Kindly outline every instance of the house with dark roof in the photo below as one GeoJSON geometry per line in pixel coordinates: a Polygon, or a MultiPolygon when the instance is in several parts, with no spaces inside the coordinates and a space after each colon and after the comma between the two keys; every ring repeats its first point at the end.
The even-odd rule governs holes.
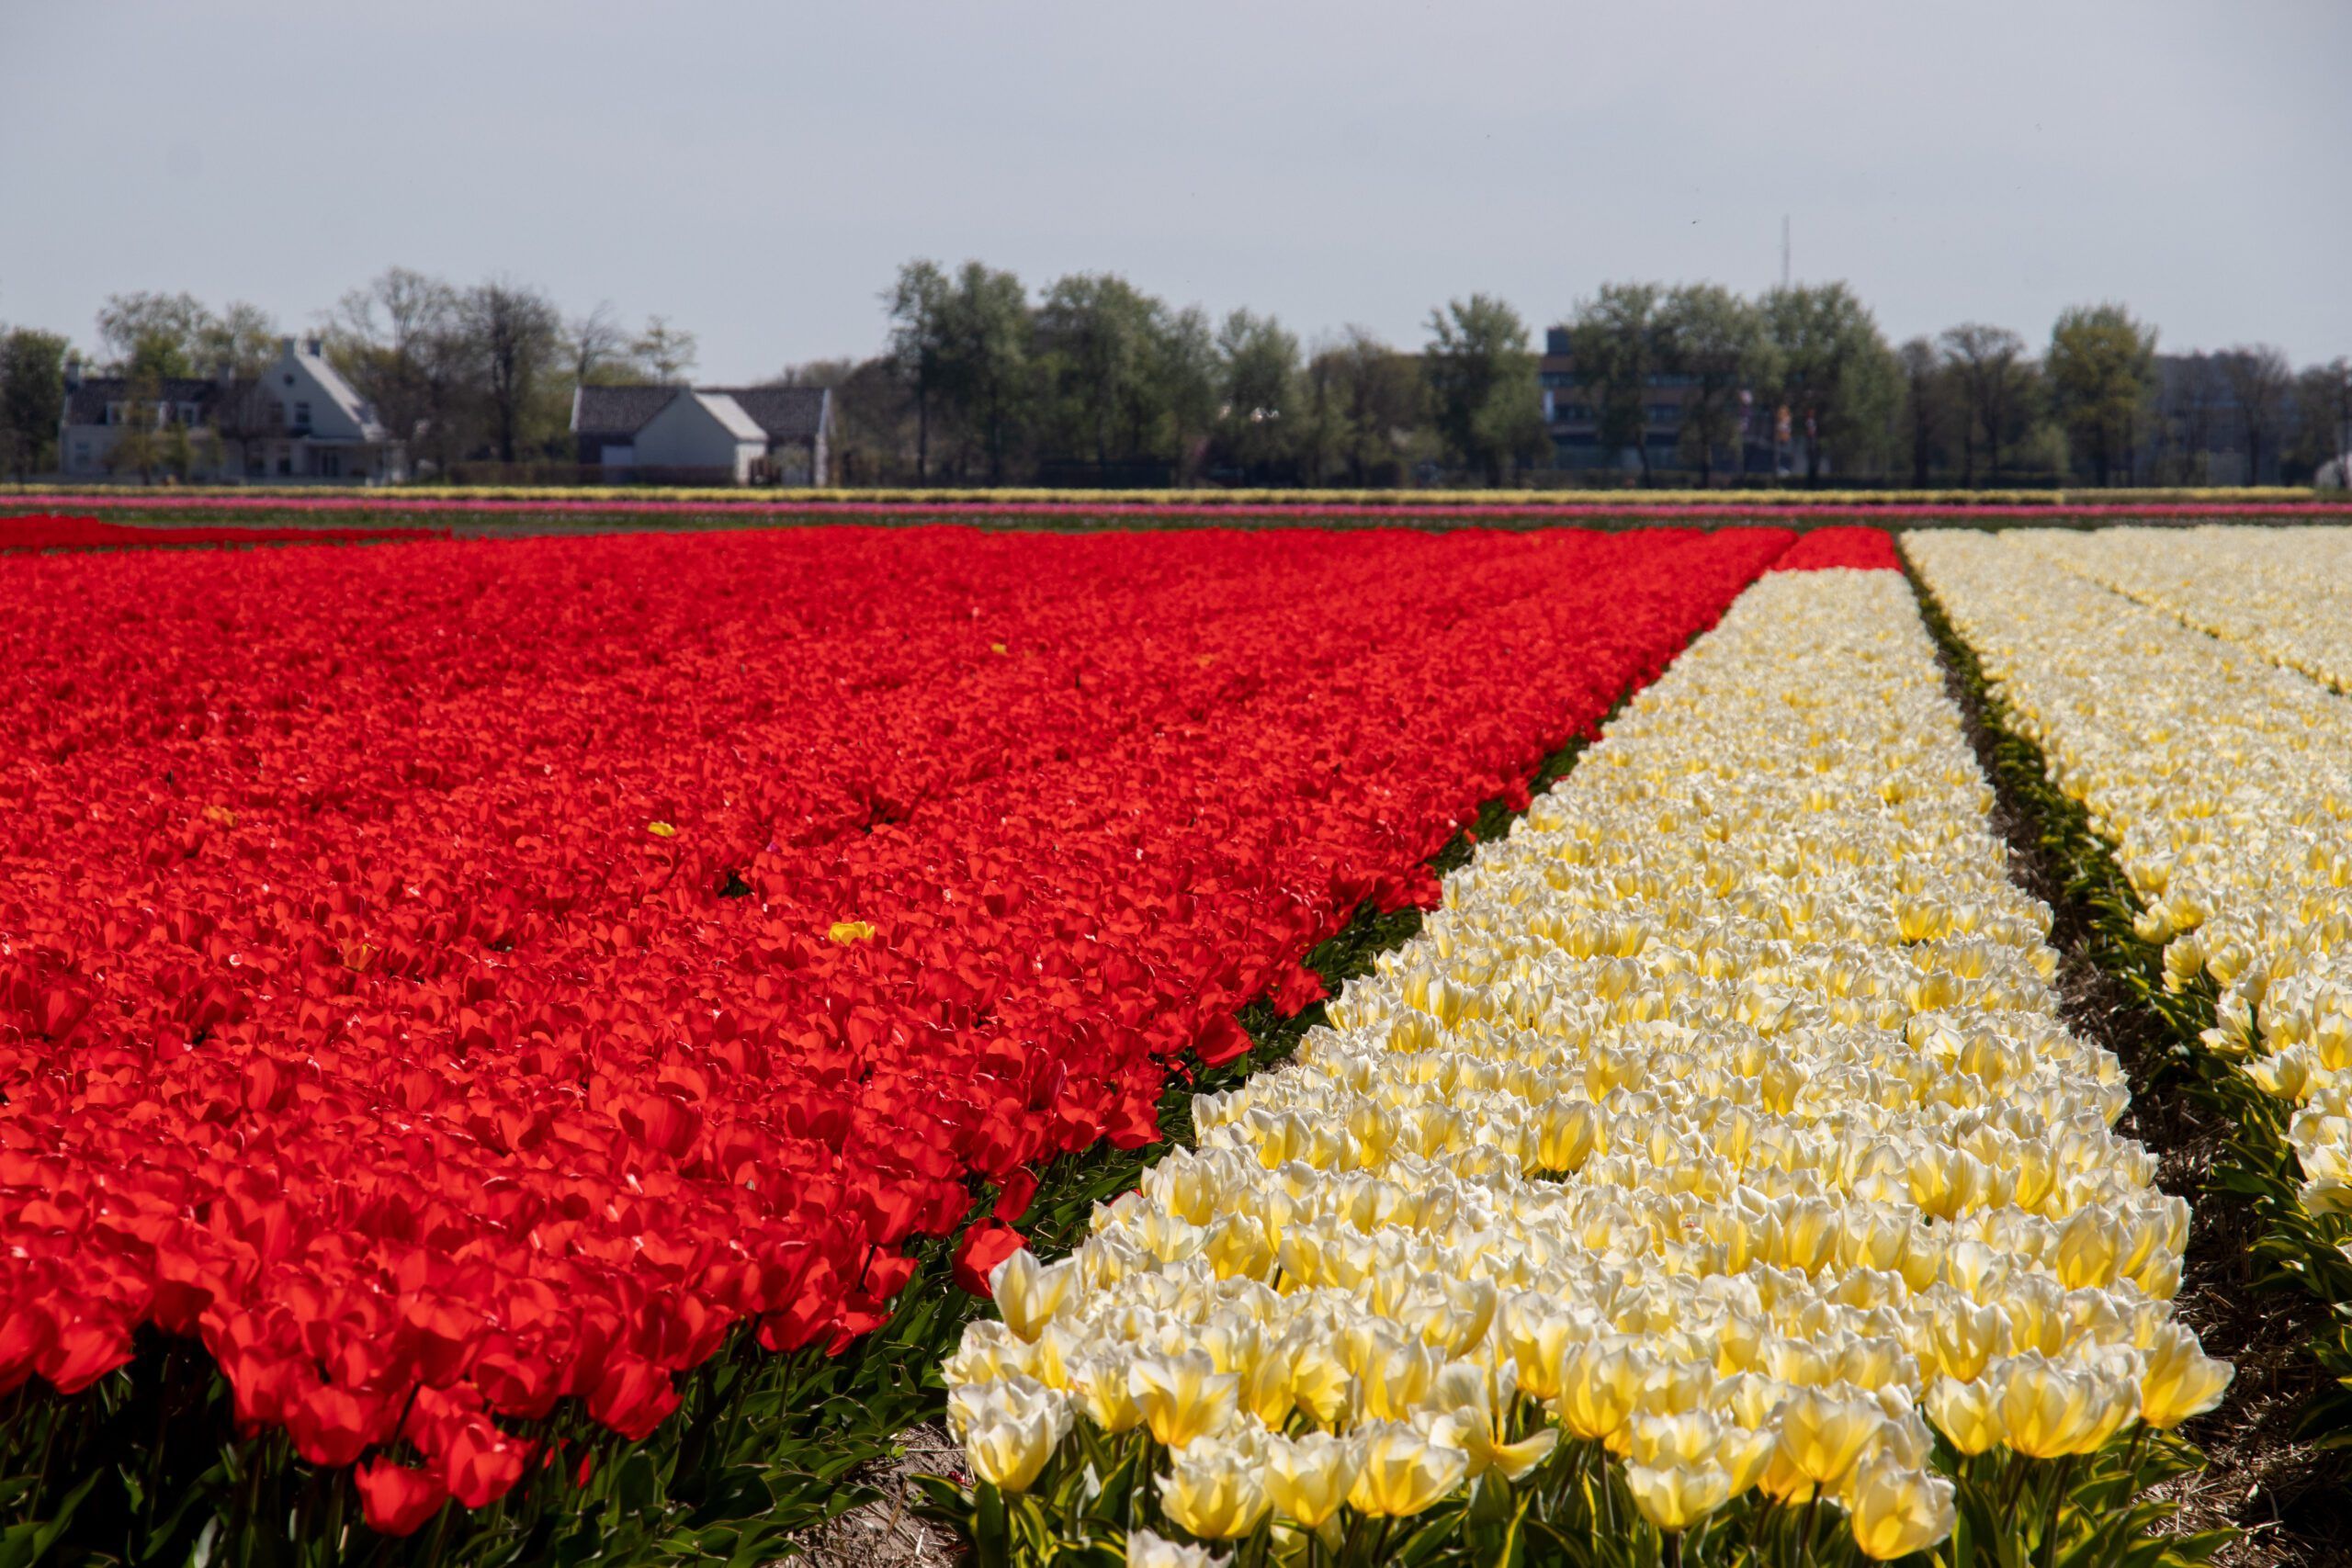
{"type": "Polygon", "coordinates": [[[209,378],[85,377],[78,363],[69,364],[59,444],[61,469],[68,477],[94,479],[114,474],[144,477],[168,471],[190,479],[243,481],[388,482],[405,477],[405,454],[368,405],[324,357],[319,339],[281,338],[278,357],[258,377],[237,377],[225,366],[209,378]]]}
{"type": "Polygon", "coordinates": [[[633,385],[581,387],[575,392],[571,424],[581,464],[612,482],[671,482],[822,486],[829,479],[832,409],[830,389],[797,387],[700,388],[633,385]]]}

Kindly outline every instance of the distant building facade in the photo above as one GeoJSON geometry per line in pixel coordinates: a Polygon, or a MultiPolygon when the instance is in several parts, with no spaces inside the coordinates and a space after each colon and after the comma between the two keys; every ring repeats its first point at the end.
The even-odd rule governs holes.
{"type": "MultiPolygon", "coordinates": [[[[1561,469],[1640,471],[1644,453],[1633,446],[1604,449],[1600,442],[1598,404],[1578,376],[1569,329],[1549,329],[1538,371],[1544,422],[1552,444],[1554,466],[1561,469]]],[[[1734,444],[1716,453],[1714,469],[1719,476],[1770,475],[1776,470],[1802,472],[1804,432],[1776,432],[1777,411],[1747,401],[1743,429],[1734,444]]],[[[1699,465],[1682,454],[1684,407],[1693,379],[1686,375],[1661,373],[1651,376],[1645,390],[1645,434],[1648,465],[1654,470],[1697,468],[1699,465]]]]}
{"type": "Polygon", "coordinates": [[[281,338],[278,357],[257,378],[237,378],[225,366],[209,378],[85,377],[78,362],[69,363],[59,440],[60,471],[79,479],[175,477],[232,482],[390,482],[405,477],[405,451],[381,424],[373,410],[324,358],[319,339],[281,338]]]}
{"type": "Polygon", "coordinates": [[[613,483],[662,482],[821,486],[830,481],[833,415],[831,389],[797,387],[698,388],[660,386],[585,386],[576,389],[571,423],[580,464],[613,483]]]}

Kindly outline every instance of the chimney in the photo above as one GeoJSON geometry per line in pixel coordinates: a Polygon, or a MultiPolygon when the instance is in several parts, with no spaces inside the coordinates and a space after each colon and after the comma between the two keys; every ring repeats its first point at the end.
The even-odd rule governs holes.
{"type": "Polygon", "coordinates": [[[322,339],[316,336],[310,336],[303,339],[303,353],[307,357],[317,358],[322,356],[322,339]]]}
{"type": "Polygon", "coordinates": [[[213,378],[217,386],[224,389],[229,388],[233,384],[235,378],[235,368],[232,361],[224,358],[217,362],[213,369],[213,378]]]}
{"type": "Polygon", "coordinates": [[[286,336],[279,339],[280,351],[282,355],[292,355],[296,350],[296,339],[290,336],[286,336]]]}
{"type": "Polygon", "coordinates": [[[64,366],[63,384],[66,390],[70,393],[79,389],[83,380],[83,365],[78,354],[69,355],[64,366]]]}

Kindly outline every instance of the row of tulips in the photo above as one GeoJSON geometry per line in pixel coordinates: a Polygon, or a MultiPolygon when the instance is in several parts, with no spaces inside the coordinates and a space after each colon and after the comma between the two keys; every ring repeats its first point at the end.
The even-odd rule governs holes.
{"type": "MultiPolygon", "coordinates": [[[[997,536],[942,529],[413,544],[361,551],[22,558],[0,564],[17,614],[0,635],[0,1388],[49,1402],[7,1434],[48,1459],[82,1392],[129,1362],[148,1333],[199,1341],[257,1455],[357,1472],[366,1519],[386,1532],[499,1503],[527,1476],[647,1435],[678,1406],[681,1376],[722,1350],[839,1348],[882,1323],[928,1237],[998,1246],[1053,1159],[1153,1139],[1167,1076],[1246,1050],[1234,1010],[1261,995],[1294,1011],[1321,993],[1299,960],[1367,903],[1392,909],[1435,896],[1423,864],[1483,799],[1517,795],[1540,761],[1660,667],[1792,541],[1789,533],[997,536]]],[[[42,1474],[18,1498],[34,1519],[74,1478],[42,1474]]],[[[198,1530],[205,1514],[132,1495],[173,1529],[198,1530]]],[[[202,1398],[146,1418],[209,1420],[202,1398]]]]}
{"type": "MultiPolygon", "coordinates": [[[[2352,701],[2295,668],[2319,669],[2290,620],[2258,633],[2242,613],[2286,581],[2301,537],[2243,533],[2194,544],[2183,558],[2221,577],[2184,585],[2170,565],[2127,562],[2131,541],[2086,547],[2025,534],[1994,538],[1906,535],[1920,575],[1977,660],[2007,724],[2040,750],[2052,788],[2084,811],[2087,827],[2109,850],[2121,884],[2109,916],[2135,958],[2122,972],[2166,1023],[2236,1132],[2229,1181],[2254,1200],[2266,1223],[2263,1257],[2333,1306],[2352,1302],[2352,701]]],[[[2341,1328],[2320,1353],[2337,1377],[2352,1377],[2352,1341],[2341,1328]]],[[[2330,618],[2331,591],[2314,586],[2301,610],[2322,626],[2330,618]]],[[[2329,1419],[2352,1416],[2340,1401],[2329,1419]]]]}
{"type": "Polygon", "coordinates": [[[46,550],[307,543],[354,543],[430,536],[447,530],[410,525],[383,525],[366,526],[235,525],[187,526],[110,523],[86,515],[30,513],[0,516],[0,554],[46,550]]]}
{"type": "Polygon", "coordinates": [[[1000,1317],[975,1324],[944,1370],[975,1487],[931,1489],[991,1561],[1297,1563],[1564,1561],[1581,1564],[2194,1561],[2217,1541],[2147,1540],[2165,1512],[2143,1493],[2196,1462],[2170,1429],[2218,1402],[2231,1376],[2171,1314],[2188,1209],[2153,1189],[2151,1156],[2110,1130],[2128,1100],[2119,1063],[2059,1022],[2046,910],[2013,888],[1977,771],[1905,583],[1892,570],[1770,575],[1618,719],[1564,784],[1453,879],[1423,933],[1344,992],[1290,1066],[1195,1103],[1200,1147],[1161,1160],[1062,1262],[1013,1255],[991,1277],[1000,1317]]]}
{"type": "Polygon", "coordinates": [[[2213,525],[2177,532],[2128,527],[2087,533],[2034,532],[2025,541],[2082,576],[2344,693],[2352,693],[2352,528],[2314,525],[2290,530],[2213,525]]]}

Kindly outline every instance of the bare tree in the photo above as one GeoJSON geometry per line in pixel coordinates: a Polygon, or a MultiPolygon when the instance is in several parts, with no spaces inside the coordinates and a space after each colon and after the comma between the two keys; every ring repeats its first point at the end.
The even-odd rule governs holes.
{"type": "Polygon", "coordinates": [[[396,265],[364,288],[347,292],[329,317],[326,342],[327,357],[377,409],[379,419],[412,456],[443,471],[466,450],[477,409],[468,349],[459,318],[459,293],[444,280],[396,265]]]}
{"type": "Polygon", "coordinates": [[[628,349],[628,343],[609,301],[601,301],[585,315],[574,318],[565,326],[565,348],[571,358],[571,378],[575,385],[588,385],[599,371],[620,362],[628,349]]]}
{"type": "Polygon", "coordinates": [[[1965,323],[1943,333],[1941,342],[1965,402],[1969,422],[1963,443],[1964,485],[1974,485],[1975,434],[1981,430],[1988,456],[1988,479],[1997,485],[2002,445],[2009,427],[2018,420],[2030,372],[2024,361],[2026,344],[2018,334],[2007,329],[1978,323],[1965,323]]]}
{"type": "Polygon", "coordinates": [[[682,385],[697,362],[698,340],[693,333],[673,326],[664,316],[649,316],[645,328],[629,344],[630,351],[662,386],[682,385]]]}
{"type": "Polygon", "coordinates": [[[2241,418],[2247,461],[2245,481],[2252,485],[2260,482],[2260,457],[2266,443],[2278,433],[2294,377],[2283,354],[2272,345],[2237,345],[2217,358],[2218,369],[2241,418]]]}
{"type": "Polygon", "coordinates": [[[492,440],[501,463],[513,465],[526,438],[526,423],[542,378],[560,349],[561,321],[555,306],[535,288],[499,277],[468,289],[459,301],[458,317],[467,346],[479,373],[492,440]]]}

